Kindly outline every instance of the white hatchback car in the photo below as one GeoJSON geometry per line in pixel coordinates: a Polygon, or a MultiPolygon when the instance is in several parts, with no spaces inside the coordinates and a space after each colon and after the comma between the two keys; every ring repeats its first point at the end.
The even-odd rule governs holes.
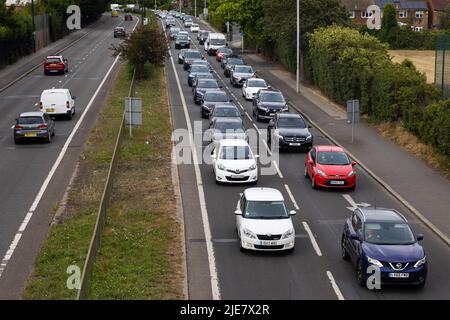
{"type": "Polygon", "coordinates": [[[72,96],[69,89],[57,89],[53,88],[53,89],[44,90],[41,95],[40,101],[37,105],[39,106],[40,111],[44,112],[51,116],[65,116],[71,119],[75,114],[75,101],[76,97],[72,96]]]}
{"type": "Polygon", "coordinates": [[[234,183],[246,183],[251,182],[256,183],[258,179],[258,170],[257,163],[258,155],[254,155],[249,145],[246,141],[238,139],[225,139],[220,141],[213,151],[212,155],[213,169],[217,183],[223,182],[234,183]]]}
{"type": "Polygon", "coordinates": [[[190,26],[190,32],[196,33],[199,32],[200,28],[199,30],[199,25],[194,23],[190,26]]]}
{"type": "Polygon", "coordinates": [[[244,83],[242,89],[242,93],[243,97],[247,100],[252,100],[258,91],[262,89],[269,89],[270,87],[266,82],[264,79],[258,78],[248,78],[244,83]]]}
{"type": "Polygon", "coordinates": [[[272,188],[249,188],[244,191],[239,201],[235,212],[237,232],[240,239],[240,244],[241,250],[252,250],[269,251],[286,250],[293,251],[295,243],[295,232],[292,221],[291,216],[296,215],[295,211],[288,212],[281,192],[272,188]]]}

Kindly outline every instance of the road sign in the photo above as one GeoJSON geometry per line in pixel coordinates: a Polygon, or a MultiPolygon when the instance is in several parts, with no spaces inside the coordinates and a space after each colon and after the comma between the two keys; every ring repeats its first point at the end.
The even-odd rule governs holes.
{"type": "Polygon", "coordinates": [[[359,105],[359,100],[348,100],[347,103],[347,123],[352,124],[352,136],[351,140],[353,144],[354,141],[354,131],[355,123],[359,123],[360,118],[359,105]]]}
{"type": "Polygon", "coordinates": [[[141,98],[134,98],[128,97],[125,101],[125,124],[129,126],[130,138],[132,135],[132,125],[142,125],[142,102],[141,98]]]}

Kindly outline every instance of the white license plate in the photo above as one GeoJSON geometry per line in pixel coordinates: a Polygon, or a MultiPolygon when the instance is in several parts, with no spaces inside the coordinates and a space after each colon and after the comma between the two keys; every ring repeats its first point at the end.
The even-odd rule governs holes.
{"type": "Polygon", "coordinates": [[[260,241],[260,245],[271,246],[276,246],[278,244],[277,241],[260,241]]]}
{"type": "Polygon", "coordinates": [[[240,175],[231,175],[231,178],[236,179],[240,179],[245,177],[241,175],[240,175]]]}
{"type": "Polygon", "coordinates": [[[275,113],[270,113],[269,116],[273,116],[271,117],[275,116],[275,113]]]}
{"type": "Polygon", "coordinates": [[[335,185],[344,185],[344,181],[330,181],[330,184],[335,185]]]}
{"type": "Polygon", "coordinates": [[[409,278],[409,273],[389,273],[389,277],[392,278],[409,278]]]}
{"type": "Polygon", "coordinates": [[[301,146],[301,143],[289,143],[290,146],[301,146]]]}

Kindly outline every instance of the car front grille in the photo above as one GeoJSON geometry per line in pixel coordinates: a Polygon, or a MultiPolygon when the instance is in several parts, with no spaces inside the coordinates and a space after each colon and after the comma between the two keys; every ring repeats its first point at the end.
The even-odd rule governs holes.
{"type": "Polygon", "coordinates": [[[278,240],[280,239],[282,235],[266,235],[258,234],[257,236],[259,240],[278,240]]]}
{"type": "Polygon", "coordinates": [[[340,179],[330,179],[325,182],[325,184],[331,186],[335,186],[339,187],[340,186],[344,186],[348,185],[348,182],[346,180],[340,179]],[[332,184],[332,181],[343,181],[343,184],[332,184]]]}
{"type": "Polygon", "coordinates": [[[249,170],[247,169],[240,170],[236,169],[236,170],[231,169],[227,169],[227,171],[233,173],[237,174],[241,174],[246,172],[249,170]]]}
{"type": "Polygon", "coordinates": [[[302,137],[284,137],[284,140],[287,142],[299,143],[307,141],[306,140],[306,138],[302,137]]]}
{"type": "Polygon", "coordinates": [[[226,176],[226,178],[228,181],[237,182],[241,182],[248,181],[249,177],[235,178],[234,178],[230,176],[226,176]]]}
{"type": "Polygon", "coordinates": [[[263,245],[254,245],[255,249],[259,249],[272,250],[279,250],[284,248],[284,245],[267,246],[263,245]]]}

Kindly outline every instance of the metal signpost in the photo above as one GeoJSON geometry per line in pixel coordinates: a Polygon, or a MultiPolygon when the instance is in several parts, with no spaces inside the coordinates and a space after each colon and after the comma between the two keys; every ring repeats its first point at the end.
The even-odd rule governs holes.
{"type": "Polygon", "coordinates": [[[135,125],[142,125],[142,102],[141,98],[135,98],[127,97],[125,103],[125,111],[126,109],[125,117],[125,121],[126,125],[129,125],[129,132],[131,138],[132,136],[132,126],[135,125]]]}
{"type": "Polygon", "coordinates": [[[360,114],[359,109],[360,103],[359,105],[359,100],[348,100],[347,103],[347,123],[352,124],[352,144],[354,141],[354,127],[355,123],[359,123],[360,119],[360,114]]]}

